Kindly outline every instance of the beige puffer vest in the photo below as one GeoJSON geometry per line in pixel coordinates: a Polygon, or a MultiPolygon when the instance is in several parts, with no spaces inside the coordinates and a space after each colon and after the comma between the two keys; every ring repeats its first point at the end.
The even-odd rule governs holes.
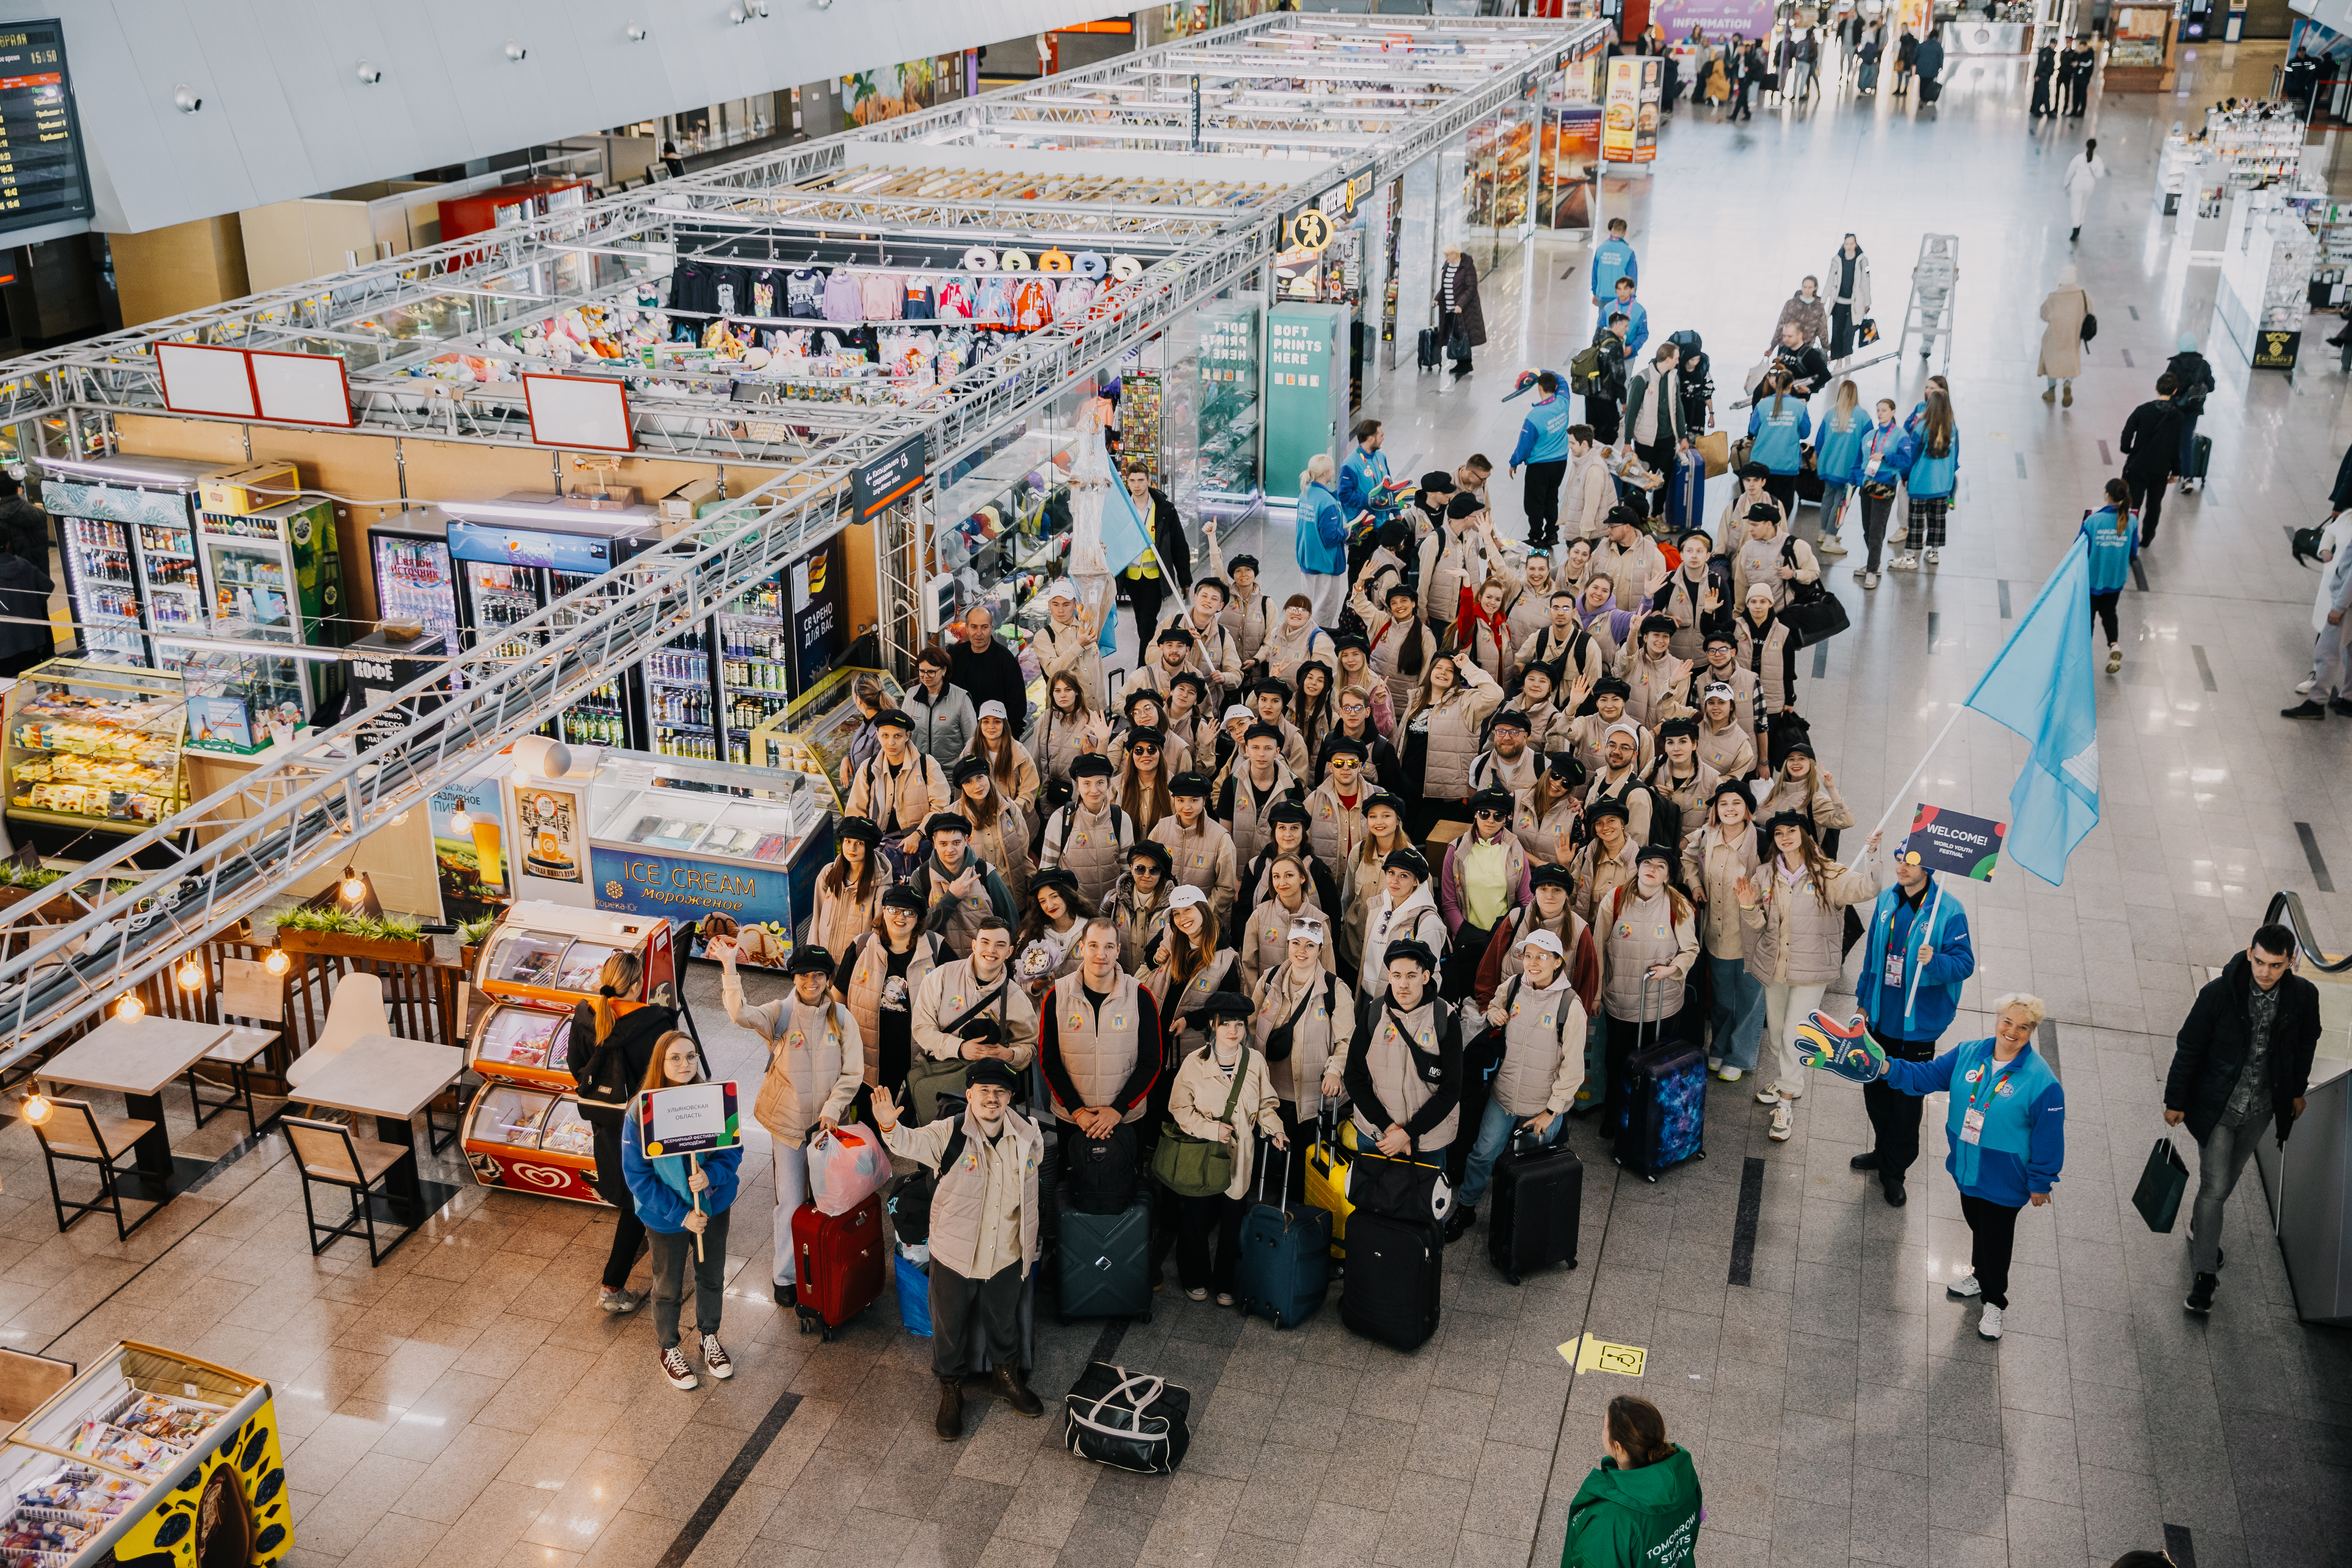
{"type": "Polygon", "coordinates": [[[1065,716],[1048,708],[1033,720],[1025,742],[1045,782],[1070,781],[1070,765],[1082,752],[1086,723],[1085,716],[1065,716]]]}
{"type": "MultiPolygon", "coordinates": [[[[1493,1081],[1491,1094],[1511,1116],[1524,1118],[1568,1109],[1551,1104],[1565,1059],[1573,1058],[1580,1082],[1584,1043],[1581,1005],[1563,970],[1553,988],[1536,992],[1522,975],[1507,984],[1510,997],[1505,1030],[1504,1056],[1493,1081]]],[[[1569,1100],[1573,1100],[1574,1084],[1569,1085],[1569,1100]]]]}
{"type": "Polygon", "coordinates": [[[1828,908],[1815,892],[1810,877],[1793,885],[1780,879],[1777,857],[1762,868],[1761,875],[1770,879],[1764,901],[1753,911],[1741,911],[1746,932],[1745,959],[1748,973],[1761,984],[1786,985],[1835,983],[1843,971],[1843,908],[1875,898],[1874,879],[1862,868],[1838,867],[1828,879],[1828,908]]]}
{"type": "Polygon", "coordinates": [[[1466,801],[1471,792],[1471,771],[1479,752],[1479,725],[1491,703],[1482,706],[1479,700],[1486,686],[1461,687],[1410,720],[1408,731],[1424,727],[1427,739],[1420,784],[1423,798],[1456,802],[1466,801]]]}
{"type": "Polygon", "coordinates": [[[812,1007],[788,994],[782,1005],[770,1063],[755,1100],[753,1117],[770,1132],[796,1147],[819,1118],[843,1072],[846,1033],[832,1019],[836,1006],[829,1001],[812,1007]]]}
{"type": "Polygon", "coordinates": [[[1166,967],[1155,968],[1143,981],[1159,1008],[1163,1030],[1170,1028],[1171,1020],[1182,1020],[1180,1032],[1171,1037],[1174,1042],[1162,1059],[1172,1061],[1203,1047],[1207,1041],[1206,1034],[1189,1021],[1189,1016],[1220,990],[1239,990],[1238,958],[1234,949],[1220,947],[1177,996],[1169,994],[1172,977],[1166,967]]]}
{"type": "MultiPolygon", "coordinates": [[[[1401,1125],[1409,1121],[1435,1093],[1435,1086],[1424,1080],[1414,1062],[1413,1052],[1398,1030],[1396,1013],[1383,1004],[1366,1047],[1365,1066],[1382,1108],[1401,1125]]],[[[1435,1058],[1439,1047],[1433,1005],[1425,999],[1421,1006],[1402,1015],[1424,1057],[1435,1058]]],[[[1415,1152],[1424,1154],[1449,1146],[1459,1130],[1460,1110],[1458,1104],[1433,1129],[1416,1142],[1415,1152]]],[[[1360,1142],[1369,1143],[1377,1140],[1384,1129],[1373,1126],[1360,1107],[1353,1113],[1360,1142]]]]}
{"type": "Polygon", "coordinates": [[[1392,712],[1401,716],[1411,705],[1420,680],[1419,672],[1404,673],[1399,669],[1399,658],[1413,638],[1422,639],[1422,670],[1435,655],[1436,639],[1416,616],[1400,624],[1383,613],[1371,628],[1370,653],[1370,668],[1385,681],[1392,712]]]}
{"type": "Polygon", "coordinates": [[[1706,897],[1700,911],[1700,931],[1704,952],[1712,958],[1738,959],[1745,955],[1745,935],[1738,907],[1737,883],[1741,875],[1753,879],[1758,871],[1757,835],[1751,824],[1732,831],[1727,839],[1724,828],[1710,823],[1687,837],[1682,857],[1685,884],[1706,897]]]}
{"type": "Polygon", "coordinates": [[[1768,712],[1778,713],[1792,700],[1794,695],[1787,687],[1784,649],[1790,634],[1787,625],[1776,617],[1769,631],[1766,633],[1760,663],[1757,656],[1751,619],[1743,612],[1736,620],[1740,667],[1750,673],[1762,688],[1768,712]]]}
{"type": "Polygon", "coordinates": [[[1271,839],[1271,826],[1266,817],[1274,807],[1294,798],[1294,792],[1304,793],[1296,775],[1286,763],[1277,758],[1274,784],[1262,806],[1259,803],[1245,763],[1235,767],[1233,781],[1233,819],[1227,829],[1234,840],[1237,865],[1247,867],[1271,839]]]}
{"type": "Polygon", "coordinates": [[[1538,815],[1535,788],[1517,794],[1512,825],[1532,865],[1558,864],[1573,858],[1573,829],[1580,818],[1573,792],[1560,795],[1547,811],[1538,815]],[[1559,853],[1563,840],[1572,845],[1566,858],[1559,853]]]}
{"type": "Polygon", "coordinates": [[[867,850],[876,862],[869,892],[862,900],[854,897],[845,889],[836,892],[820,884],[815,912],[809,941],[838,958],[858,940],[875,930],[881,895],[894,881],[877,847],[867,850]]]}
{"type": "Polygon", "coordinates": [[[1077,881],[1080,895],[1096,907],[1108,896],[1124,868],[1123,855],[1137,838],[1130,819],[1114,805],[1108,804],[1103,813],[1090,813],[1076,801],[1057,810],[1045,825],[1039,857],[1040,869],[1057,866],[1071,872],[1077,881]]]}
{"type": "Polygon", "coordinates": [[[1360,782],[1353,805],[1342,805],[1335,787],[1328,780],[1309,795],[1305,803],[1310,814],[1307,847],[1332,875],[1336,882],[1341,880],[1349,857],[1365,834],[1362,807],[1370,790],[1360,782]]]}
{"type": "Polygon", "coordinates": [[[1634,886],[1624,886],[1598,905],[1593,923],[1597,939],[1602,946],[1603,1005],[1610,1016],[1627,1022],[1670,1017],[1682,1007],[1681,982],[1671,977],[1645,983],[1651,966],[1674,963],[1681,952],[1671,890],[1664,888],[1649,899],[1642,899],[1634,886]]]}
{"type": "MultiPolygon", "coordinates": [[[[982,1235],[992,1217],[982,1212],[987,1203],[988,1176],[982,1156],[983,1136],[978,1119],[967,1109],[963,1118],[964,1145],[952,1167],[940,1171],[930,1205],[930,1258],[955,1271],[955,1262],[977,1257],[982,1235]]],[[[1004,1123],[1022,1167],[1020,1221],[1024,1279],[1038,1251],[1039,1173],[1045,1138],[1039,1126],[1008,1107],[1004,1123]]]]}
{"type": "Polygon", "coordinates": [[[1272,1033],[1298,1012],[1292,1032],[1292,1054],[1278,1062],[1268,1058],[1269,1077],[1278,1099],[1294,1106],[1294,1117],[1303,1122],[1312,1121],[1320,1112],[1322,1102],[1321,1081],[1330,1061],[1342,1060],[1354,1017],[1351,992],[1347,984],[1320,969],[1306,990],[1310,999],[1300,1012],[1301,988],[1294,984],[1286,957],[1279,967],[1266,972],[1256,993],[1257,1010],[1253,1020],[1252,1044],[1263,1054],[1272,1033]]]}
{"type": "MultiPolygon", "coordinates": [[[[1083,1104],[1077,1108],[1054,1107],[1056,1118],[1072,1121],[1071,1111],[1085,1106],[1108,1105],[1127,1081],[1147,1045],[1140,1033],[1139,986],[1135,979],[1122,972],[1097,1013],[1085,996],[1082,975],[1074,973],[1055,980],[1048,1002],[1055,1011],[1056,1037],[1063,1063],[1083,1104]]],[[[1145,1114],[1148,1100],[1129,1110],[1121,1120],[1132,1122],[1145,1114]]],[[[1158,1041],[1148,1043],[1156,1054],[1158,1041]]]]}
{"type": "MultiPolygon", "coordinates": [[[[882,998],[888,981],[888,952],[886,939],[878,931],[860,939],[855,950],[857,955],[845,997],[850,1011],[859,1027],[861,1040],[875,1042],[876,1048],[865,1052],[864,1077],[869,1086],[877,1085],[882,998]]],[[[918,933],[903,979],[902,1008],[911,1016],[914,996],[924,980],[940,962],[940,940],[931,933],[918,933]]]]}

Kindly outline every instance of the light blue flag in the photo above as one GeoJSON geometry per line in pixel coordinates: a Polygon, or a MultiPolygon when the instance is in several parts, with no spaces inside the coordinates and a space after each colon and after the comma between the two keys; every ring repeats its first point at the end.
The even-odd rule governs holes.
{"type": "Polygon", "coordinates": [[[2032,754],[2012,791],[2005,856],[2053,885],[2062,884],[2067,858],[2099,818],[2092,640],[2088,628],[2088,543],[2079,537],[1965,703],[2032,742],[2032,754]]]}
{"type": "Polygon", "coordinates": [[[1101,533],[1108,563],[1114,575],[1135,563],[1150,546],[1150,535],[1124,482],[1110,486],[1104,501],[1101,533]]]}

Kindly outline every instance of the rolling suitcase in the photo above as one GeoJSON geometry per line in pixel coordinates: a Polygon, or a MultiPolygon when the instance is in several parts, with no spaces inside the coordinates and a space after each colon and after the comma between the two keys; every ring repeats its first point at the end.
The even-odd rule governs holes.
{"type": "Polygon", "coordinates": [[[1078,1318],[1127,1316],[1148,1321],[1151,1312],[1150,1254],[1151,1201],[1149,1194],[1139,1193],[1124,1211],[1111,1215],[1094,1214],[1075,1206],[1066,1188],[1060,1194],[1058,1309],[1063,1324],[1078,1318]]]}
{"type": "MultiPolygon", "coordinates": [[[[1654,1183],[1660,1173],[1692,1158],[1703,1159],[1706,1089],[1708,1072],[1704,1047],[1693,1041],[1652,1039],[1646,1047],[1638,1044],[1624,1064],[1623,1119],[1615,1134],[1614,1163],[1654,1183]]],[[[1643,1018],[1640,1026],[1664,1035],[1665,1020],[1643,1018]]],[[[1648,1013],[1648,983],[1643,984],[1643,1013],[1648,1013]]]]}
{"type": "Polygon", "coordinates": [[[1326,1100],[1318,1115],[1318,1136],[1307,1153],[1306,1194],[1308,1204],[1329,1214],[1330,1257],[1342,1260],[1347,1256],[1344,1242],[1352,1207],[1346,1194],[1352,1146],[1342,1142],[1342,1131],[1351,1129],[1353,1124],[1341,1119],[1336,1101],[1326,1100]]]}
{"type": "Polygon", "coordinates": [[[1705,531],[1705,494],[1706,479],[1706,460],[1704,453],[1695,448],[1678,455],[1669,486],[1666,516],[1671,536],[1677,539],[1689,531],[1705,531]]]}
{"type": "Polygon", "coordinates": [[[835,1330],[881,1296],[890,1250],[883,1234],[881,1198],[877,1193],[841,1215],[822,1215],[812,1204],[803,1204],[793,1215],[793,1247],[796,1260],[798,1328],[803,1333],[817,1331],[823,1341],[831,1341],[835,1330]]]}
{"type": "Polygon", "coordinates": [[[1419,370],[1431,370],[1439,368],[1442,357],[1443,344],[1435,329],[1423,329],[1418,335],[1416,348],[1416,363],[1419,370]]]}
{"type": "Polygon", "coordinates": [[[1528,1148],[1519,1148],[1520,1135],[1515,1134],[1513,1144],[1497,1162],[1494,1172],[1489,1237],[1489,1259],[1512,1285],[1517,1286],[1526,1276],[1560,1262],[1575,1268],[1583,1170],[1581,1160],[1562,1142],[1546,1147],[1527,1137],[1528,1148]]]}
{"type": "Polygon", "coordinates": [[[1939,99],[1943,85],[1939,80],[1922,78],[1920,84],[1920,100],[1923,105],[1932,105],[1939,99]]]}
{"type": "Polygon", "coordinates": [[[1060,1177],[1074,1207],[1097,1215],[1118,1215],[1133,1205],[1140,1186],[1141,1160],[1136,1126],[1123,1122],[1107,1140],[1076,1139],[1072,1145],[1076,1151],[1060,1177]]]}
{"type": "Polygon", "coordinates": [[[1242,1311],[1264,1314],[1280,1330],[1297,1326],[1321,1308],[1328,1292],[1332,1216],[1327,1210],[1309,1205],[1294,1213],[1285,1206],[1289,1154],[1286,1152],[1283,1181],[1276,1186],[1273,1203],[1265,1202],[1265,1177],[1270,1160],[1260,1166],[1258,1202],[1244,1218],[1239,1234],[1240,1249],[1234,1289],[1242,1311]]]}
{"type": "Polygon", "coordinates": [[[1349,1273],[1340,1305],[1341,1321],[1349,1331],[1407,1352],[1416,1350],[1433,1334],[1437,1325],[1444,1244],[1441,1227],[1432,1220],[1404,1220],[1367,1211],[1354,1215],[1349,1273]]]}
{"type": "Polygon", "coordinates": [[[2209,468],[2212,443],[2210,437],[2200,433],[2192,437],[2190,447],[2190,472],[2182,476],[2183,479],[2193,479],[2202,483],[2206,478],[2209,468]]]}

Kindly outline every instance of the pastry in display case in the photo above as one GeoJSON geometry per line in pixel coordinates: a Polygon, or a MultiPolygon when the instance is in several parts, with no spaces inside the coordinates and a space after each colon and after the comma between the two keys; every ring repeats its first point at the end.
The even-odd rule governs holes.
{"type": "Polygon", "coordinates": [[[35,667],[6,693],[7,818],[35,830],[16,835],[49,853],[61,853],[64,840],[91,829],[128,836],[143,832],[176,813],[186,801],[183,750],[186,706],[180,674],[60,658],[35,667]]]}
{"type": "Polygon", "coordinates": [[[268,1568],[284,1560],[294,1543],[291,1507],[269,1384],[186,1354],[124,1341],[102,1354],[0,1438],[0,1552],[10,1568],[68,1568],[71,1565],[140,1563],[268,1568]]]}

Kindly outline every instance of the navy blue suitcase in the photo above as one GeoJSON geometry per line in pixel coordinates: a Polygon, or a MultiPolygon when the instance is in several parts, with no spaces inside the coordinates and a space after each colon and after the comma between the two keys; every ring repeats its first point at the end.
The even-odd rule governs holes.
{"type": "Polygon", "coordinates": [[[1435,329],[1423,329],[1418,335],[1416,346],[1416,364],[1418,370],[1429,370],[1438,368],[1442,358],[1442,342],[1435,329]]]}
{"type": "Polygon", "coordinates": [[[1666,516],[1670,539],[1675,539],[1690,531],[1705,531],[1706,459],[1703,454],[1695,449],[1679,453],[1669,483],[1666,516]]]}
{"type": "Polygon", "coordinates": [[[1059,1193],[1058,1310],[1064,1324],[1081,1317],[1130,1317],[1148,1321],[1151,1314],[1150,1257],[1151,1200],[1149,1193],[1139,1193],[1123,1212],[1110,1215],[1093,1214],[1074,1206],[1066,1186],[1059,1193]]]}
{"type": "Polygon", "coordinates": [[[1328,1290],[1331,1218],[1329,1211],[1306,1204],[1292,1211],[1285,1205],[1289,1152],[1286,1151],[1283,1181],[1276,1186],[1274,1203],[1265,1201],[1268,1160],[1260,1165],[1259,1200],[1242,1222],[1234,1290],[1243,1311],[1265,1315],[1278,1330],[1295,1327],[1321,1309],[1328,1290]]]}

